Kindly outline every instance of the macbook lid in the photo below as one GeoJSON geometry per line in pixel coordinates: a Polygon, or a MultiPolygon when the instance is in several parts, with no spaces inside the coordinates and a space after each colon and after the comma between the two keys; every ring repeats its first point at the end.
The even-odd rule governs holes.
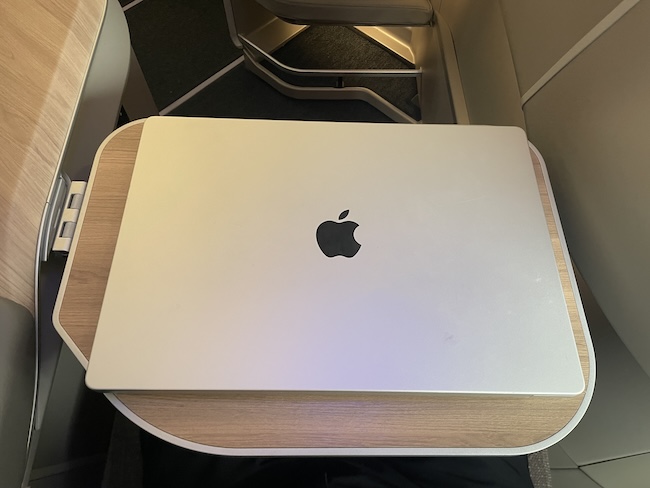
{"type": "Polygon", "coordinates": [[[572,395],[582,392],[584,381],[525,134],[518,128],[469,126],[372,124],[181,118],[150,118],[145,124],[86,377],[89,387],[102,390],[263,390],[386,391],[572,395]]]}

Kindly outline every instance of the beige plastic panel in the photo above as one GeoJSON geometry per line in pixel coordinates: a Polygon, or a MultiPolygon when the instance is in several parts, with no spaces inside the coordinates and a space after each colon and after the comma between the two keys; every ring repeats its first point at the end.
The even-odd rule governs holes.
{"type": "Polygon", "coordinates": [[[616,331],[646,372],[650,372],[650,256],[648,252],[650,248],[650,141],[647,122],[650,115],[650,57],[648,51],[650,16],[650,2],[645,1],[638,4],[530,100],[525,109],[530,138],[546,159],[570,251],[578,267],[616,331]]]}
{"type": "Polygon", "coordinates": [[[601,488],[601,486],[596,483],[579,469],[559,469],[561,470],[552,469],[552,484],[553,488],[601,488]]]}
{"type": "Polygon", "coordinates": [[[647,487],[650,483],[650,453],[646,454],[583,467],[582,470],[591,478],[604,488],[642,488],[647,487]]]}
{"type": "Polygon", "coordinates": [[[650,451],[650,379],[631,355],[609,324],[583,281],[578,276],[578,281],[585,311],[595,349],[597,365],[595,392],[588,410],[580,423],[559,445],[574,462],[580,466],[650,451]]]}
{"type": "Polygon", "coordinates": [[[542,2],[536,2],[516,0],[500,0],[510,43],[521,92],[523,94],[561,57],[579,40],[618,4],[621,0],[546,0],[542,2]]]}
{"type": "Polygon", "coordinates": [[[577,468],[577,466],[564,450],[562,448],[560,444],[556,444],[548,448],[548,453],[550,465],[552,469],[562,469],[577,468]]]}
{"type": "Polygon", "coordinates": [[[442,0],[441,15],[448,24],[452,34],[471,124],[508,125],[526,128],[521,108],[516,76],[501,10],[498,0],[482,0],[478,2],[470,0],[442,0]]]}

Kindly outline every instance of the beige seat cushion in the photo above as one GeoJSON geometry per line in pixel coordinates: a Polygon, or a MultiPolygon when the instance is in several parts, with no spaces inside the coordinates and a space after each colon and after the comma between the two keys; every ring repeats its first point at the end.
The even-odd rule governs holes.
{"type": "Polygon", "coordinates": [[[434,12],[433,8],[429,0],[256,0],[262,5],[277,16],[293,23],[306,24],[362,25],[427,25],[432,21],[434,12]]]}

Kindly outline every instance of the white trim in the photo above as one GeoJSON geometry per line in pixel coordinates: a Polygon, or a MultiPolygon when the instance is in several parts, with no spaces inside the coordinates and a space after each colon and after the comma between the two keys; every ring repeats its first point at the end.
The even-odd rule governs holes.
{"type": "Polygon", "coordinates": [[[574,59],[588,47],[606,31],[612,26],[641,0],[624,0],[606,16],[583,37],[556,62],[521,98],[521,105],[522,107],[540,90],[554,77],[574,59]]]}
{"type": "Polygon", "coordinates": [[[122,10],[125,12],[139,4],[143,2],[145,0],[135,0],[122,7],[122,10]]]}
{"type": "Polygon", "coordinates": [[[567,273],[570,279],[578,313],[581,322],[589,359],[589,376],[586,387],[585,395],[581,404],[578,410],[574,416],[563,428],[554,435],[542,442],[545,446],[535,450],[540,450],[554,445],[568,435],[577,425],[583,417],[592,399],[595,387],[596,375],[596,366],[595,353],[576,279],[573,270],[571,260],[555,200],[546,165],[542,156],[536,147],[529,141],[529,148],[534,152],[538,159],[542,170],[548,195],[557,229],[562,250],[567,267],[567,273]]]}
{"type": "Polygon", "coordinates": [[[226,74],[238,66],[245,59],[242,55],[236,59],[190,91],[160,111],[161,116],[167,115],[172,111],[184,103],[226,74]]]}

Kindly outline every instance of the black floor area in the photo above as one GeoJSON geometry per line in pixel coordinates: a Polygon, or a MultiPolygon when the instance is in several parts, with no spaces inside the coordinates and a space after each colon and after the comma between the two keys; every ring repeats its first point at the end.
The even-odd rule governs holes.
{"type": "MultiPolygon", "coordinates": [[[[164,109],[241,56],[242,52],[233,45],[228,30],[223,3],[217,0],[147,0],[131,3],[127,0],[120,0],[124,6],[134,49],[159,111],[164,109]]],[[[174,115],[195,116],[311,120],[390,122],[389,118],[364,101],[331,101],[297,100],[282,95],[256,76],[247,71],[242,62],[238,67],[223,76],[169,113],[174,115]]],[[[358,69],[372,67],[376,68],[401,69],[410,67],[406,62],[388,53],[369,40],[347,28],[318,26],[308,29],[275,53],[277,58],[290,65],[302,68],[316,68],[333,67],[358,69]]],[[[413,101],[416,94],[415,78],[366,78],[362,79],[345,79],[346,86],[366,86],[376,91],[414,118],[419,118],[419,109],[413,101]]]]}
{"type": "Polygon", "coordinates": [[[223,4],[220,0],[146,0],[125,11],[133,47],[158,108],[162,109],[182,96],[241,55],[240,50],[235,47],[229,38],[223,4]]]}
{"type": "Polygon", "coordinates": [[[363,101],[336,101],[296,100],[283,95],[248,71],[242,64],[233,70],[172,112],[172,115],[242,118],[303,120],[350,121],[390,122],[390,119],[363,101]]]}

